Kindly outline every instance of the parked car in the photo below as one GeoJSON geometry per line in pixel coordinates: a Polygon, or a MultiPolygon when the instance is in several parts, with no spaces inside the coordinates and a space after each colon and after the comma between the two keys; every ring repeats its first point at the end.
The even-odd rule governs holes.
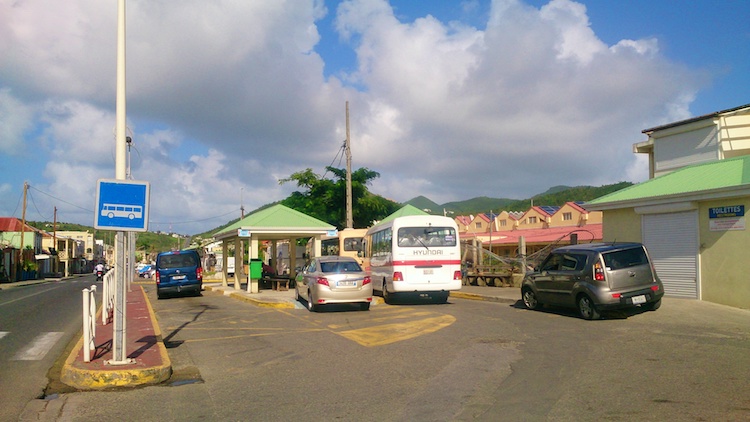
{"type": "Polygon", "coordinates": [[[137,269],[138,276],[142,278],[148,278],[152,277],[155,270],[153,269],[152,265],[147,264],[137,269]]]}
{"type": "Polygon", "coordinates": [[[639,243],[593,243],[566,246],[555,249],[534,271],[526,274],[522,283],[522,300],[527,309],[536,309],[546,304],[577,309],[583,319],[599,319],[602,311],[639,306],[648,310],[655,310],[659,308],[664,294],[663,286],[655,271],[645,246],[639,243]]]}
{"type": "Polygon", "coordinates": [[[370,278],[363,270],[357,261],[353,257],[331,256],[315,257],[296,277],[295,290],[296,299],[305,298],[309,311],[318,311],[322,305],[340,303],[358,303],[361,310],[369,310],[373,294],[372,284],[370,278]]]}
{"type": "Polygon", "coordinates": [[[200,295],[202,290],[202,278],[203,272],[200,258],[197,252],[192,250],[182,250],[178,251],[163,252],[158,254],[156,260],[156,269],[155,276],[157,288],[157,297],[160,299],[169,294],[189,294],[200,295]]]}

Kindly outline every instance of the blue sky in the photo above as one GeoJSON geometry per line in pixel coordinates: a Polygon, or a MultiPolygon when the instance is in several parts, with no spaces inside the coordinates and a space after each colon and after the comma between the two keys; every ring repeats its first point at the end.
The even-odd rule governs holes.
{"type": "MultiPolygon", "coordinates": [[[[624,181],[642,182],[648,173],[644,157],[632,154],[632,144],[644,140],[643,129],[750,103],[750,7],[745,1],[671,0],[589,1],[551,0],[446,1],[372,0],[325,1],[165,2],[127,0],[128,38],[128,128],[133,138],[132,177],[151,182],[151,229],[189,234],[215,228],[238,216],[241,202],[247,211],[284,198],[297,187],[277,181],[308,167],[320,175],[336,156],[345,135],[345,103],[349,100],[353,164],[380,172],[370,190],[399,202],[422,194],[440,203],[481,196],[527,198],[556,185],[599,185],[624,181]]],[[[61,2],[0,0],[0,121],[0,215],[21,217],[21,198],[25,180],[31,186],[26,219],[51,221],[56,206],[59,221],[93,225],[96,179],[114,177],[114,111],[116,1],[76,0],[61,2]]]]}

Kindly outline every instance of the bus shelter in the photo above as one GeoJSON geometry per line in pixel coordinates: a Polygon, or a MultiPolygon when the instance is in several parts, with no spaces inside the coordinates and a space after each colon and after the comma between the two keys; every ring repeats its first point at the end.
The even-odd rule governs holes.
{"type": "Polygon", "coordinates": [[[311,253],[315,256],[321,256],[321,238],[336,232],[336,227],[283,205],[278,204],[250,214],[237,222],[220,229],[214,234],[214,238],[221,242],[222,254],[222,284],[228,287],[228,246],[234,243],[236,259],[234,282],[234,288],[240,290],[240,281],[247,277],[247,291],[251,293],[258,293],[258,280],[251,279],[250,274],[244,274],[243,256],[238,253],[247,247],[249,262],[259,259],[259,247],[262,241],[271,241],[271,256],[277,259],[277,244],[281,241],[289,241],[289,276],[292,280],[296,275],[296,267],[301,264],[296,262],[296,247],[297,239],[311,238],[312,244],[311,253]]]}

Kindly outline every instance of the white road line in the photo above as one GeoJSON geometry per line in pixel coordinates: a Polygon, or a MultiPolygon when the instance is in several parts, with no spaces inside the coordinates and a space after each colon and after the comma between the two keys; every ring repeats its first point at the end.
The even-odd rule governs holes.
{"type": "Polygon", "coordinates": [[[41,360],[48,352],[51,347],[61,338],[64,333],[62,332],[47,332],[37,336],[31,344],[17,353],[11,360],[41,360]]]}

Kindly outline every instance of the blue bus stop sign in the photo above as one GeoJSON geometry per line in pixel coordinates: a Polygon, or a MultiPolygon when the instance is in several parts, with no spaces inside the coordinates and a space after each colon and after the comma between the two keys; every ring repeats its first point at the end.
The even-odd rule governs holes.
{"type": "Polygon", "coordinates": [[[128,180],[118,180],[100,179],[97,183],[95,222],[94,226],[96,229],[122,231],[146,231],[148,226],[148,218],[150,186],[148,182],[128,180]]]}

